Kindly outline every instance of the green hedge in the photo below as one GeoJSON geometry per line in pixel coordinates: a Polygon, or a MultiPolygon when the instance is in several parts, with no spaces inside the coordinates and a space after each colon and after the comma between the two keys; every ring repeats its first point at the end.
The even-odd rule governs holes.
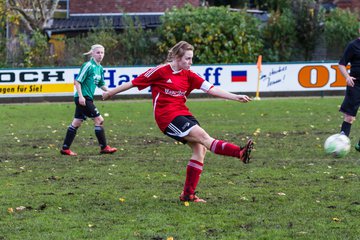
{"type": "MultiPolygon", "coordinates": [[[[295,0],[287,9],[270,10],[268,22],[263,23],[244,9],[239,11],[232,11],[227,7],[195,7],[188,5],[182,8],[174,8],[166,12],[162,18],[162,25],[155,30],[145,30],[139,25],[139,21],[126,18],[127,28],[121,32],[116,32],[112,27],[112,23],[104,20],[99,27],[84,34],[70,38],[64,38],[65,48],[63,59],[59,59],[51,53],[51,48],[45,35],[39,32],[35,32],[29,35],[21,34],[19,42],[15,50],[7,53],[5,32],[0,29],[0,67],[15,67],[22,66],[26,67],[49,66],[79,66],[85,59],[82,53],[87,52],[92,44],[99,43],[103,44],[106,49],[104,64],[116,66],[123,65],[156,65],[166,60],[167,50],[180,40],[185,40],[195,46],[194,64],[233,63],[255,63],[259,54],[263,55],[263,62],[296,61],[311,60],[313,52],[321,36],[325,36],[327,51],[327,59],[337,60],[341,55],[346,43],[358,36],[358,13],[345,10],[337,9],[325,15],[319,5],[311,5],[312,0],[295,0]],[[13,54],[10,62],[5,57],[9,54],[13,54]]],[[[4,25],[4,18],[0,18],[0,24],[4,25]]]]}
{"type": "Polygon", "coordinates": [[[256,18],[246,13],[246,11],[234,12],[225,7],[196,8],[188,5],[183,8],[174,8],[165,14],[162,20],[163,24],[159,29],[159,51],[165,54],[170,47],[180,40],[184,40],[194,45],[196,51],[194,61],[196,63],[202,64],[209,63],[229,63],[252,62],[256,61],[257,57],[261,52],[263,45],[261,37],[260,25],[260,21],[256,18]]]}

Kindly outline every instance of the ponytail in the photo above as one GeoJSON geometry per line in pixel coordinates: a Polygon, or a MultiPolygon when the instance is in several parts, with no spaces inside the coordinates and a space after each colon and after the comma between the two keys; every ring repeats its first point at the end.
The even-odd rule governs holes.
{"type": "Polygon", "coordinates": [[[104,50],[104,47],[103,46],[99,44],[96,44],[91,46],[91,50],[85,53],[82,54],[84,55],[89,55],[97,48],[103,48],[104,50]]]}

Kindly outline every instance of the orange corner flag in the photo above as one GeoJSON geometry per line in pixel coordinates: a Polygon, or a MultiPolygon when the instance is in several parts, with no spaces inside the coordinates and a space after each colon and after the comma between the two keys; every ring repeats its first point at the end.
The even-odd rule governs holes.
{"type": "Polygon", "coordinates": [[[260,55],[258,56],[257,65],[258,71],[261,71],[262,63],[262,55],[260,55]]]}

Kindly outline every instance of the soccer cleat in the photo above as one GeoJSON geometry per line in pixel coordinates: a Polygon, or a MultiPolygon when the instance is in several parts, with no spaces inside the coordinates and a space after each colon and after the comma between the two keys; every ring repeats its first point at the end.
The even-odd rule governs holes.
{"type": "Polygon", "coordinates": [[[240,155],[239,157],[242,162],[246,164],[249,163],[250,159],[250,155],[251,151],[253,148],[253,144],[254,144],[252,140],[250,139],[249,139],[246,145],[240,149],[240,155]]]}
{"type": "Polygon", "coordinates": [[[100,150],[100,153],[103,154],[111,154],[117,151],[117,148],[113,148],[108,145],[105,147],[105,148],[100,150]]]}
{"type": "Polygon", "coordinates": [[[184,195],[183,191],[179,197],[180,201],[184,202],[188,201],[189,202],[197,202],[206,203],[206,200],[202,199],[195,195],[197,194],[193,193],[195,194],[184,195]]]}
{"type": "Polygon", "coordinates": [[[77,153],[74,152],[69,149],[61,149],[60,152],[62,155],[77,156],[77,153]]]}
{"type": "Polygon", "coordinates": [[[355,149],[360,152],[360,147],[359,143],[355,145],[355,149]]]}

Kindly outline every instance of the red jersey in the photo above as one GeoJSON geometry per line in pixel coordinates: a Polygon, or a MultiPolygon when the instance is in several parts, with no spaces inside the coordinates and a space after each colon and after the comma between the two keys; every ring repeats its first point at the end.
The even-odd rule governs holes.
{"type": "Polygon", "coordinates": [[[153,107],[155,119],[161,131],[164,131],[174,118],[178,116],[187,116],[192,115],[191,113],[185,104],[188,96],[193,89],[200,89],[206,92],[213,86],[191,70],[186,70],[174,71],[169,64],[165,64],[150,69],[143,73],[132,81],[132,84],[141,90],[147,87],[151,86],[153,102],[153,107]]]}

